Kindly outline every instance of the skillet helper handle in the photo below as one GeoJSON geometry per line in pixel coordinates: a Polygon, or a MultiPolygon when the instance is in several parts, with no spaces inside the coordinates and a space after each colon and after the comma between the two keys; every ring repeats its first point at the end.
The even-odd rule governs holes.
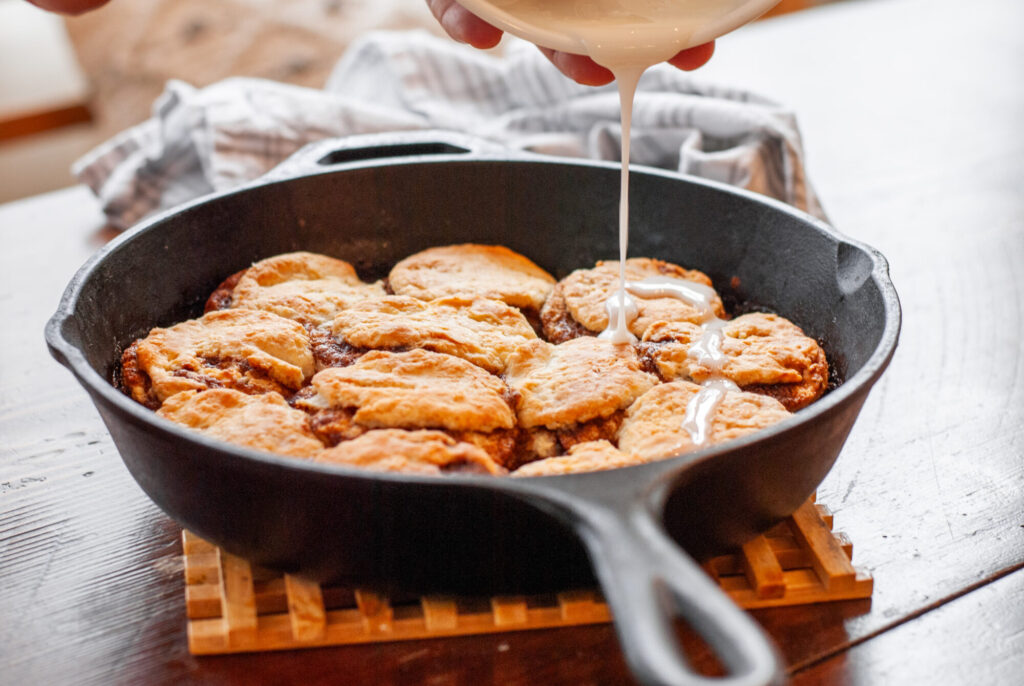
{"type": "Polygon", "coordinates": [[[416,130],[366,134],[326,139],[305,145],[264,175],[261,180],[276,181],[328,170],[350,163],[363,162],[367,160],[391,160],[397,158],[480,155],[507,156],[513,154],[509,149],[497,143],[481,138],[451,131],[437,130],[416,130]]]}
{"type": "Polygon", "coordinates": [[[768,686],[784,683],[780,661],[772,644],[758,625],[726,596],[712,579],[665,532],[644,505],[636,505],[622,514],[598,507],[584,515],[581,533],[615,622],[617,633],[627,661],[639,681],[647,686],[768,686]],[[696,673],[681,651],[672,621],[678,615],[707,642],[727,671],[727,676],[711,677],[696,673]]]}

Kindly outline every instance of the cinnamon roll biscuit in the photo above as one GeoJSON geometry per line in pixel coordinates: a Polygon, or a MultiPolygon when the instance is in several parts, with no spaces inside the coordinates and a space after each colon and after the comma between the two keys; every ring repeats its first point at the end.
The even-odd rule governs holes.
{"type": "Polygon", "coordinates": [[[711,414],[705,443],[698,445],[684,423],[688,406],[702,390],[701,386],[686,380],[657,385],[639,398],[627,411],[618,435],[618,448],[623,451],[636,454],[650,460],[665,458],[733,439],[777,423],[791,416],[782,404],[773,398],[749,392],[726,392],[711,414]]]}
{"type": "Polygon", "coordinates": [[[450,296],[427,301],[405,296],[388,296],[380,299],[356,304],[339,314],[330,324],[330,330],[338,342],[353,349],[398,350],[417,348],[459,357],[495,374],[502,373],[509,355],[522,343],[537,339],[534,330],[518,310],[500,301],[481,298],[473,299],[460,296],[450,296]]]}
{"type": "Polygon", "coordinates": [[[207,301],[206,312],[229,308],[244,308],[268,311],[313,327],[328,322],[342,310],[355,303],[384,296],[385,292],[381,282],[367,283],[360,280],[353,267],[347,262],[318,254],[306,252],[295,252],[275,256],[259,261],[247,269],[232,275],[217,288],[207,301]]]}
{"type": "Polygon", "coordinates": [[[506,399],[506,386],[500,379],[458,357],[422,350],[404,352],[370,351],[349,366],[325,369],[314,376],[309,387],[296,395],[292,402],[297,408],[310,412],[314,432],[331,445],[355,438],[371,429],[389,428],[442,430],[456,438],[487,450],[496,461],[503,465],[516,463],[517,437],[514,414],[506,399]]]}
{"type": "Polygon", "coordinates": [[[449,296],[458,296],[499,300],[520,309],[530,322],[539,320],[539,313],[556,280],[526,257],[503,246],[471,244],[461,244],[427,249],[402,260],[391,271],[388,278],[388,287],[396,294],[428,300],[449,296]]]}
{"type": "Polygon", "coordinates": [[[576,444],[570,448],[567,455],[538,460],[524,465],[515,470],[511,475],[516,477],[545,476],[605,470],[641,464],[649,460],[639,456],[621,451],[606,440],[598,440],[576,444]]]}
{"type": "Polygon", "coordinates": [[[537,340],[523,345],[510,357],[505,376],[513,395],[519,425],[525,429],[546,429],[555,432],[561,445],[566,449],[576,443],[613,437],[621,420],[621,412],[637,398],[657,383],[657,377],[643,371],[634,346],[617,344],[587,336],[556,345],[537,340]]]}
{"type": "Polygon", "coordinates": [[[290,396],[314,373],[314,363],[306,330],[298,323],[268,312],[244,309],[230,309],[209,313],[198,319],[186,321],[168,328],[155,328],[145,338],[137,340],[122,354],[121,387],[137,401],[154,409],[176,393],[189,390],[205,390],[209,388],[230,388],[254,395],[273,391],[290,396]]]}
{"type": "Polygon", "coordinates": [[[662,378],[669,381],[687,379],[701,383],[716,373],[728,378],[744,390],[771,396],[779,401],[790,411],[801,409],[823,395],[828,385],[828,366],[824,352],[818,344],[793,323],[774,314],[752,313],[740,316],[723,324],[720,350],[726,358],[720,369],[714,370],[700,363],[697,358],[689,355],[690,348],[702,338],[703,331],[700,326],[686,322],[657,322],[648,327],[641,345],[642,355],[655,367],[662,378]]]}
{"type": "Polygon", "coordinates": [[[507,471],[493,460],[486,451],[470,443],[460,441],[440,431],[428,430],[375,429],[320,453],[315,461],[375,470],[434,475],[457,473],[469,473],[499,475],[507,471]]]}
{"type": "MultiPolygon", "coordinates": [[[[558,343],[583,335],[595,335],[607,328],[609,321],[606,304],[619,288],[619,263],[615,261],[599,262],[594,268],[576,270],[556,285],[541,312],[544,335],[551,342],[558,343]]],[[[700,308],[684,300],[673,297],[642,297],[634,295],[639,314],[629,325],[630,331],[638,337],[642,336],[648,326],[657,321],[686,321],[698,323],[707,316],[700,308]]],[[[626,261],[625,269],[627,281],[633,282],[652,277],[668,277],[711,287],[711,280],[702,272],[683,268],[674,264],[650,258],[633,258],[626,261]]],[[[724,309],[720,299],[716,294],[711,305],[715,316],[724,317],[724,309]]]]}
{"type": "Polygon", "coordinates": [[[324,447],[311,431],[308,415],[291,407],[280,395],[274,392],[253,396],[229,389],[212,389],[199,392],[192,390],[178,393],[168,398],[157,412],[158,415],[211,437],[254,449],[296,457],[311,457],[323,451],[324,447]]]}

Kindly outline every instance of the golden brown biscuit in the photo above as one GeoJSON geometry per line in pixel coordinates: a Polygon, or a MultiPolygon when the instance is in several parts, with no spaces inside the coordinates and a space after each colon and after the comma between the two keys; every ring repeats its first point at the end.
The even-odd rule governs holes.
{"type": "Polygon", "coordinates": [[[323,370],[312,378],[310,395],[303,394],[295,403],[298,407],[311,411],[335,409],[353,409],[352,421],[366,428],[435,428],[456,431],[489,431],[514,428],[515,418],[504,396],[506,388],[500,379],[457,357],[421,350],[399,353],[372,350],[350,366],[323,370]]]}
{"type": "Polygon", "coordinates": [[[554,430],[576,427],[592,420],[606,419],[629,405],[658,381],[655,376],[642,371],[635,347],[628,345],[617,345],[601,339],[585,336],[555,346],[538,340],[524,344],[510,357],[505,376],[513,395],[520,427],[544,427],[554,430]]]}
{"type": "Polygon", "coordinates": [[[733,439],[784,420],[792,415],[777,401],[767,396],[744,392],[727,392],[712,414],[707,441],[698,446],[684,424],[689,403],[701,392],[702,387],[686,380],[657,385],[642,396],[628,409],[618,437],[619,449],[649,459],[664,458],[733,439]]]}
{"type": "Polygon", "coordinates": [[[135,400],[154,408],[171,396],[182,391],[225,387],[252,394],[274,391],[287,395],[301,387],[304,381],[313,374],[314,364],[307,332],[300,324],[268,312],[243,309],[230,309],[209,313],[198,319],[186,321],[168,328],[154,328],[145,339],[138,340],[123,354],[121,380],[124,388],[135,400]]]}
{"type": "Polygon", "coordinates": [[[539,311],[555,282],[554,278],[526,257],[502,246],[463,244],[426,249],[399,262],[389,274],[388,285],[395,294],[430,300],[447,296],[481,297],[503,301],[509,305],[526,310],[539,311]]]}
{"type": "Polygon", "coordinates": [[[619,450],[606,440],[598,440],[578,444],[571,447],[567,455],[548,458],[528,463],[512,472],[512,476],[520,477],[533,476],[544,476],[605,470],[641,464],[649,460],[619,450]]]}
{"type": "MultiPolygon", "coordinates": [[[[824,353],[820,346],[793,323],[774,314],[750,313],[723,324],[720,350],[727,359],[717,372],[746,390],[776,397],[789,411],[795,411],[811,403],[826,391],[828,380],[828,368],[824,353]]],[[[655,322],[644,333],[642,349],[665,380],[689,379],[701,384],[716,372],[687,354],[691,346],[701,339],[703,331],[700,326],[685,322],[655,322]]]]}
{"type": "Polygon", "coordinates": [[[330,329],[338,341],[356,349],[396,350],[418,348],[460,357],[492,373],[499,373],[504,369],[507,358],[521,343],[537,339],[534,330],[518,310],[497,300],[473,299],[455,296],[426,301],[404,296],[388,296],[380,299],[357,304],[340,313],[330,324],[330,329]]]}
{"type": "MultiPolygon", "coordinates": [[[[497,463],[507,468],[513,468],[524,462],[559,453],[558,449],[542,452],[549,444],[534,439],[533,434],[514,428],[485,431],[442,429],[445,434],[460,442],[472,445],[484,451],[497,463]]],[[[297,393],[293,401],[296,406],[310,412],[310,425],[315,435],[328,446],[334,446],[360,437],[370,431],[368,427],[355,421],[356,408],[332,408],[315,410],[308,400],[316,396],[315,388],[309,387],[297,393]]]]}
{"type": "Polygon", "coordinates": [[[202,391],[185,391],[168,398],[156,414],[215,438],[254,449],[297,457],[312,457],[325,448],[311,431],[308,417],[304,412],[291,408],[279,394],[273,392],[252,396],[230,389],[213,389],[202,391]]]}
{"type": "Polygon", "coordinates": [[[328,322],[341,311],[354,303],[384,296],[385,292],[380,282],[369,284],[362,282],[351,265],[344,261],[309,252],[295,252],[275,256],[257,262],[249,268],[231,276],[214,291],[207,303],[207,311],[229,307],[264,310],[312,326],[328,322]]]}
{"type": "Polygon", "coordinates": [[[458,357],[422,350],[405,352],[370,351],[350,366],[323,370],[315,375],[310,386],[296,395],[292,404],[312,414],[311,422],[316,435],[330,445],[355,438],[372,428],[442,429],[457,440],[472,444],[484,450],[500,465],[515,466],[521,461],[520,433],[515,427],[515,416],[506,400],[507,388],[500,379],[458,357]]]}
{"type": "Polygon", "coordinates": [[[503,474],[507,471],[492,460],[488,453],[474,445],[458,441],[441,431],[423,430],[409,431],[398,429],[380,429],[370,431],[353,440],[345,442],[322,452],[316,457],[316,461],[363,468],[379,471],[390,471],[425,474],[462,473],[503,474]]]}
{"type": "MultiPolygon", "coordinates": [[[[594,268],[574,271],[556,286],[541,312],[544,334],[550,341],[558,343],[588,332],[592,335],[602,332],[608,325],[607,301],[619,289],[619,263],[615,261],[599,262],[594,268]]],[[[689,321],[698,323],[706,316],[699,308],[684,300],[673,297],[641,297],[634,295],[639,314],[629,325],[630,332],[641,337],[649,325],[657,321],[689,321]]],[[[626,280],[635,282],[651,277],[667,277],[694,282],[710,288],[712,282],[704,273],[694,270],[688,270],[673,264],[649,258],[633,258],[626,261],[626,280]]],[[[721,318],[725,316],[721,300],[716,295],[713,302],[714,313],[721,318]]]]}

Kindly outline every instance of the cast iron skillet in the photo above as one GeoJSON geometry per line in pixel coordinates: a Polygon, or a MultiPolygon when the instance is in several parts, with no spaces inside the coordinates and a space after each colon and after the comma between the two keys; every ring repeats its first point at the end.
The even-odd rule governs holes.
{"type": "Polygon", "coordinates": [[[678,545],[698,557],[736,546],[794,511],[808,498],[832,465],[868,392],[894,353],[901,316],[883,256],[785,205],[724,186],[655,170],[637,170],[633,178],[631,255],[656,257],[704,270],[724,294],[777,310],[821,341],[842,384],[810,408],[755,435],[665,461],[606,472],[526,479],[457,476],[442,478],[358,471],[275,456],[217,442],[161,419],[116,390],[110,382],[119,353],[133,338],[201,313],[204,300],[221,279],[260,258],[304,248],[352,261],[364,278],[382,277],[397,260],[430,246],[467,242],[500,243],[527,255],[557,276],[617,255],[618,165],[523,155],[444,133],[359,137],[312,145],[260,182],[207,198],[145,222],[99,251],[74,277],[45,332],[52,354],[71,370],[93,399],[131,473],[151,498],[181,525],[255,563],[328,581],[375,585],[388,592],[537,593],[599,583],[612,609],[623,650],[636,678],[647,684],[704,684],[679,652],[670,621],[679,614],[707,640],[728,670],[721,684],[767,684],[781,678],[776,653],[755,623],[727,599],[678,545]]]}

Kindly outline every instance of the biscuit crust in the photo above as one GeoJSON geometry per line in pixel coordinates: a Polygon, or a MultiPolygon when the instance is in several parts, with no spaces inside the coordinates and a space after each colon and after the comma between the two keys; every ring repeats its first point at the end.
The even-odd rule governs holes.
{"type": "Polygon", "coordinates": [[[495,299],[518,308],[539,312],[555,281],[553,277],[526,257],[503,246],[472,244],[462,244],[430,248],[398,262],[387,277],[389,286],[395,294],[428,300],[449,296],[495,299]]]}
{"type": "MultiPolygon", "coordinates": [[[[828,385],[828,364],[820,345],[789,320],[774,314],[749,313],[727,322],[722,329],[721,351],[727,358],[719,373],[746,390],[776,397],[790,411],[801,409],[823,395],[828,385]]],[[[642,348],[644,356],[650,359],[661,377],[669,381],[686,378],[701,384],[716,372],[688,355],[689,348],[702,337],[702,327],[686,322],[655,322],[644,333],[642,348]]]]}
{"type": "MultiPolygon", "coordinates": [[[[599,333],[609,326],[606,303],[619,287],[619,261],[604,261],[589,269],[576,270],[558,284],[541,313],[545,337],[553,341],[563,340],[573,332],[573,322],[592,334],[599,333]]],[[[628,327],[635,336],[642,337],[648,326],[657,321],[686,321],[698,323],[704,318],[704,313],[698,308],[680,299],[671,297],[654,297],[646,298],[634,296],[638,309],[638,315],[628,327]]],[[[626,261],[625,269],[627,281],[640,281],[648,277],[664,276],[711,286],[711,279],[701,271],[685,269],[675,264],[649,258],[633,258],[626,261]]],[[[716,296],[713,303],[714,314],[724,318],[725,314],[721,300],[716,296]]]]}
{"type": "Polygon", "coordinates": [[[570,428],[597,418],[606,418],[627,407],[637,398],[658,382],[657,377],[642,370],[635,348],[630,345],[618,345],[594,337],[582,337],[555,346],[538,339],[523,345],[510,357],[505,377],[513,394],[520,427],[545,427],[553,430],[570,428]]]}
{"type": "Polygon", "coordinates": [[[355,303],[385,296],[385,291],[381,282],[367,283],[361,281],[352,265],[344,261],[311,252],[295,252],[275,256],[259,261],[246,270],[230,277],[214,292],[207,304],[207,310],[228,306],[268,311],[313,327],[328,322],[341,311],[355,303]]]}
{"type": "Polygon", "coordinates": [[[323,451],[316,457],[316,461],[375,470],[433,475],[455,473],[471,473],[497,475],[506,473],[505,469],[491,459],[487,452],[472,444],[459,441],[440,431],[424,430],[409,431],[398,429],[380,429],[370,431],[355,439],[323,451]]]}
{"type": "Polygon", "coordinates": [[[567,455],[548,458],[529,463],[518,468],[511,475],[515,477],[548,476],[575,473],[607,470],[644,463],[649,460],[637,455],[622,452],[605,439],[577,444],[570,448],[567,455]]]}
{"type": "MultiPolygon", "coordinates": [[[[727,359],[718,373],[745,390],[775,397],[791,412],[800,410],[823,395],[828,386],[828,363],[820,345],[789,320],[776,314],[753,312],[732,318],[722,329],[722,352],[727,359]]],[[[652,364],[662,378],[671,381],[686,379],[700,383],[707,381],[715,372],[688,355],[689,348],[701,338],[701,327],[681,321],[658,321],[647,329],[641,345],[642,353],[652,364]]]]}
{"type": "Polygon", "coordinates": [[[701,386],[687,381],[677,381],[656,386],[638,399],[627,411],[618,436],[619,450],[636,454],[646,459],[660,459],[731,440],[784,420],[792,415],[777,400],[763,395],[745,392],[727,392],[713,413],[707,442],[697,446],[683,424],[688,404],[701,390],[701,386]]]}
{"type": "Polygon", "coordinates": [[[413,350],[406,352],[371,351],[349,366],[323,370],[312,377],[312,395],[295,404],[305,410],[353,409],[352,421],[366,428],[425,428],[485,432],[515,427],[515,417],[505,398],[505,385],[500,379],[460,358],[424,350],[413,350]]]}
{"type": "Polygon", "coordinates": [[[133,398],[151,407],[157,406],[176,393],[189,390],[205,390],[209,388],[230,388],[253,394],[275,391],[287,396],[299,389],[314,372],[314,363],[306,330],[300,324],[268,312],[243,309],[231,309],[211,312],[198,319],[189,320],[168,328],[155,328],[145,338],[135,342],[122,356],[122,384],[133,398]]]}
{"type": "Polygon", "coordinates": [[[522,343],[536,339],[536,334],[526,319],[517,309],[497,300],[452,296],[426,301],[404,296],[388,296],[381,299],[359,303],[340,313],[330,324],[331,331],[338,340],[355,349],[397,350],[419,348],[462,358],[494,374],[503,372],[509,355],[522,343]]]}
{"type": "Polygon", "coordinates": [[[272,392],[259,395],[250,395],[230,389],[213,389],[202,391],[185,391],[170,397],[156,413],[160,416],[215,438],[254,449],[296,457],[310,458],[323,451],[324,447],[311,430],[308,416],[300,410],[293,409],[279,394],[272,392]]]}

